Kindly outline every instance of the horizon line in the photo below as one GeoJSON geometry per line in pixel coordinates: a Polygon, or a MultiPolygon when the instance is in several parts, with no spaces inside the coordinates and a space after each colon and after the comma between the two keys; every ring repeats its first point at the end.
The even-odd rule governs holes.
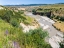
{"type": "MultiPolygon", "coordinates": [[[[4,4],[7,5],[32,5],[30,4],[4,4]]],[[[40,4],[64,4],[64,3],[42,3],[40,4]]],[[[41,3],[36,3],[35,2],[36,5],[39,4],[41,3]]]]}

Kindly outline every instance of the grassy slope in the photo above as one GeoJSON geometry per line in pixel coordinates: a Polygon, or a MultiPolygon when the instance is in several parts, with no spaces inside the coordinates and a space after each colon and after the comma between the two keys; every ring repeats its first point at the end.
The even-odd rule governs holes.
{"type": "Polygon", "coordinates": [[[7,23],[1,19],[0,20],[0,48],[5,44],[5,41],[7,37],[5,37],[5,33],[8,28],[9,31],[10,27],[13,27],[8,23],[7,23]]]}
{"type": "Polygon", "coordinates": [[[12,27],[9,23],[6,22],[1,19],[0,20],[0,32],[5,30],[7,28],[8,30],[11,26],[12,27]]]}
{"type": "MultiPolygon", "coordinates": [[[[25,42],[25,34],[22,31],[20,31],[21,30],[10,25],[10,24],[1,19],[0,19],[0,48],[4,48],[4,46],[6,46],[6,48],[10,48],[10,47],[13,48],[13,46],[11,46],[11,44],[13,43],[13,41],[17,41],[19,44],[21,48],[25,48],[25,43],[24,42],[25,42]],[[6,34],[6,30],[8,30],[8,33],[6,34]],[[11,41],[11,43],[8,43],[9,41],[11,41]],[[8,45],[10,45],[8,46],[8,45]],[[24,44],[24,45],[23,44],[24,44]]],[[[41,39],[41,41],[45,44],[42,44],[44,46],[44,48],[48,45],[45,41],[43,41],[43,39],[39,38],[39,40],[38,40],[38,37],[40,37],[40,35],[37,35],[38,34],[41,32],[41,30],[38,31],[38,29],[36,29],[37,31],[34,30],[33,32],[35,32],[35,34],[32,36],[29,35],[29,32],[27,37],[27,33],[26,33],[26,39],[28,39],[28,40],[26,40],[27,43],[26,43],[27,45],[26,45],[26,48],[32,48],[32,47],[35,48],[36,47],[37,48],[36,43],[34,41],[32,41],[33,39],[37,40],[36,42],[38,41],[40,43],[39,41],[41,39]],[[35,45],[33,46],[32,43],[35,43],[35,45]],[[32,37],[35,36],[36,38],[32,37]],[[29,45],[28,43],[30,43],[29,45]],[[37,34],[36,33],[37,32],[37,34]],[[40,32],[38,33],[38,32],[40,32]],[[31,42],[33,42],[31,43],[31,42]],[[38,31],[38,32],[37,31],[38,31]],[[36,36],[37,35],[37,36],[36,36]],[[31,38],[31,39],[30,39],[31,38]]],[[[32,19],[30,17],[26,17],[29,20],[32,21],[32,19]],[[28,18],[29,18],[29,19],[28,18]]],[[[42,36],[42,33],[44,34],[43,36],[48,36],[45,33],[43,33],[44,31],[41,33],[42,36]]],[[[43,48],[40,46],[41,48],[43,48]]],[[[44,37],[45,38],[45,37],[44,37]]],[[[37,43],[38,44],[38,43],[37,43]]]]}
{"type": "Polygon", "coordinates": [[[23,13],[22,16],[26,18],[25,22],[26,22],[30,25],[34,25],[31,23],[33,23],[35,19],[31,17],[27,16],[26,17],[23,13]]]}
{"type": "Polygon", "coordinates": [[[39,11],[38,9],[37,12],[42,12],[49,11],[53,11],[53,14],[56,14],[54,15],[59,14],[59,16],[63,14],[64,14],[64,4],[56,4],[52,5],[48,5],[38,7],[42,9],[44,9],[39,11]],[[51,10],[46,10],[46,9],[50,9],[51,10]]]}
{"type": "MultiPolygon", "coordinates": [[[[11,14],[12,14],[10,11],[7,11],[7,15],[5,11],[2,12],[0,12],[0,48],[15,48],[13,47],[13,43],[15,46],[20,46],[16,48],[19,48],[20,47],[20,48],[37,48],[38,47],[42,48],[42,47],[45,48],[48,47],[48,48],[51,48],[50,45],[45,42],[44,39],[49,34],[41,29],[36,29],[32,31],[32,30],[27,33],[23,33],[22,28],[21,27],[16,27],[12,25],[10,22],[5,21],[4,19],[2,19],[3,16],[5,19],[7,19],[7,17],[9,17],[11,15],[11,20],[13,18],[13,19],[18,19],[16,20],[17,23],[18,21],[21,22],[22,21],[23,23],[25,23],[25,24],[28,23],[28,25],[33,25],[35,23],[37,24],[37,22],[34,20],[34,18],[28,17],[29,16],[21,15],[22,14],[16,13],[14,11],[15,15],[12,16],[11,14]],[[6,15],[6,18],[5,18],[5,15],[6,15]],[[3,15],[3,13],[5,14],[3,15]],[[8,12],[10,12],[8,13],[8,12]],[[25,20],[25,19],[27,19],[25,20]],[[17,20],[19,20],[17,21],[17,20]],[[20,21],[20,20],[22,20],[20,21]],[[31,34],[31,33],[33,33],[31,34]],[[35,41],[35,40],[37,40],[35,41]],[[38,43],[37,43],[38,42],[38,43]]],[[[13,20],[14,21],[14,20],[13,20]]]]}
{"type": "MultiPolygon", "coordinates": [[[[23,35],[24,34],[21,28],[17,28],[12,26],[13,25],[5,21],[5,20],[0,19],[0,48],[4,48],[3,46],[7,46],[9,48],[7,45],[8,45],[8,42],[11,41],[12,42],[12,41],[18,41],[19,43],[22,44],[22,42],[20,43],[20,40],[24,41],[22,39],[25,38],[23,37],[24,35],[23,35]],[[20,36],[22,36],[20,37],[20,36]],[[17,39],[19,39],[17,40],[17,39]],[[23,37],[23,38],[22,37],[23,37]],[[22,39],[21,39],[22,38],[22,39]]],[[[34,18],[29,17],[24,15],[21,15],[21,18],[19,18],[20,17],[17,13],[15,16],[11,16],[11,18],[20,19],[22,23],[22,22],[26,24],[28,23],[28,25],[33,25],[32,22],[34,22],[34,18]],[[24,18],[26,18],[26,20],[24,20],[24,18]],[[24,18],[22,18],[23,16],[24,18]],[[23,20],[22,20],[23,19],[23,20]],[[23,20],[24,20],[24,21],[23,20]]],[[[0,16],[4,16],[6,12],[6,10],[2,10],[2,13],[0,9],[0,16]],[[4,15],[3,14],[4,14],[4,15]]],[[[9,14],[10,16],[12,13],[9,14]]],[[[14,13],[15,13],[15,12],[14,13]]],[[[8,14],[7,15],[8,15],[8,14]]],[[[22,46],[22,45],[21,46],[22,46]]]]}
{"type": "Polygon", "coordinates": [[[16,41],[21,42],[16,39],[20,39],[18,37],[20,34],[22,38],[23,34],[23,33],[22,29],[14,27],[10,24],[1,19],[0,20],[0,48],[4,48],[5,45],[7,47],[5,48],[10,48],[11,47],[12,48],[14,46],[10,46],[13,44],[13,41],[16,41]],[[12,43],[9,43],[10,42],[12,43]]]}
{"type": "Polygon", "coordinates": [[[53,4],[55,5],[51,5],[41,6],[40,7],[45,9],[50,8],[54,8],[59,9],[60,8],[64,8],[64,4],[53,4]]]}

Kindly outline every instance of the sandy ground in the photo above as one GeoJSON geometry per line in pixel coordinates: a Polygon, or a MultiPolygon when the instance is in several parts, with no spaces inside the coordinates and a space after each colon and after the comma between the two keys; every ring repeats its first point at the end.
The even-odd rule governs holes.
{"type": "Polygon", "coordinates": [[[31,25],[26,26],[25,24],[21,23],[19,24],[23,27],[23,31],[26,32],[30,32],[28,31],[32,29],[33,30],[37,28],[36,24],[35,26],[29,26],[31,25]]]}

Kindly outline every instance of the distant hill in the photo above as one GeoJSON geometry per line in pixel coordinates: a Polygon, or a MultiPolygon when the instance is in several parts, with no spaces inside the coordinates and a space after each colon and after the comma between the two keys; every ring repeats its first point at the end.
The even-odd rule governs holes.
{"type": "Polygon", "coordinates": [[[27,5],[23,4],[21,5],[4,5],[7,6],[38,6],[45,5],[49,5],[47,4],[25,4],[27,5]]]}
{"type": "Polygon", "coordinates": [[[64,4],[64,3],[56,3],[59,4],[64,4]]]}
{"type": "MultiPolygon", "coordinates": [[[[3,6],[13,7],[17,7],[28,6],[39,6],[48,5],[52,5],[54,4],[21,4],[19,5],[5,5],[3,6]]],[[[55,4],[53,5],[59,4],[64,4],[64,3],[57,3],[55,4]]]]}

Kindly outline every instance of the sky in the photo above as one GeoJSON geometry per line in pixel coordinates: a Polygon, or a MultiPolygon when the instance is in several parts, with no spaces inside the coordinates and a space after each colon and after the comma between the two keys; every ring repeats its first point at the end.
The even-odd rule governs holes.
{"type": "Polygon", "coordinates": [[[64,0],[0,0],[0,5],[13,5],[26,4],[49,4],[60,3],[64,3],[64,0]]]}

